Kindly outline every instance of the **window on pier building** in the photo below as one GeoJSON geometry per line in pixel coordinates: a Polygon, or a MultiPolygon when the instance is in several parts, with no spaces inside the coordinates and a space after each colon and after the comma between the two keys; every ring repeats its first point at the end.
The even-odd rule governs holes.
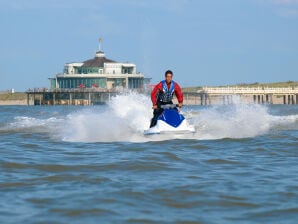
{"type": "Polygon", "coordinates": [[[143,79],[137,78],[129,78],[128,81],[128,86],[130,89],[143,88],[143,79]]]}
{"type": "Polygon", "coordinates": [[[98,74],[99,72],[99,68],[97,67],[80,67],[77,69],[77,73],[80,74],[98,74]]]}
{"type": "Polygon", "coordinates": [[[133,69],[135,68],[131,67],[124,67],[123,65],[122,70],[122,74],[133,74],[133,69]]]}
{"type": "Polygon", "coordinates": [[[93,87],[106,88],[106,78],[60,78],[62,79],[58,79],[59,88],[79,88],[82,86],[84,86],[84,88],[91,88],[93,87]]]}
{"type": "Polygon", "coordinates": [[[57,88],[56,85],[56,79],[53,78],[53,80],[51,77],[50,81],[50,85],[51,89],[53,89],[57,88]]]}
{"type": "Polygon", "coordinates": [[[114,79],[115,83],[115,87],[118,86],[126,87],[125,86],[125,79],[121,78],[116,78],[114,79]]]}

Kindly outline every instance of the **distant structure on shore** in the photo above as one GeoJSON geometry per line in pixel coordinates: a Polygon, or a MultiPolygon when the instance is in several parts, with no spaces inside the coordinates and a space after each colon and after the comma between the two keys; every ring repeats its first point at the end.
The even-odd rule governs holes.
{"type": "MultiPolygon", "coordinates": [[[[70,63],[66,63],[64,67],[63,73],[57,74],[54,78],[50,78],[50,89],[44,88],[38,88],[26,90],[27,96],[27,105],[90,105],[103,104],[109,101],[112,97],[124,92],[135,91],[142,93],[149,93],[150,89],[150,78],[145,78],[143,73],[137,73],[136,65],[132,63],[122,63],[106,58],[104,53],[101,49],[101,38],[99,44],[99,48],[94,58],[82,62],[70,63]]],[[[283,87],[267,87],[261,86],[239,87],[205,87],[195,90],[188,90],[184,91],[184,104],[190,105],[232,104],[236,95],[242,101],[249,103],[268,104],[298,104],[298,86],[292,82],[283,87]]]]}
{"type": "Polygon", "coordinates": [[[196,91],[190,92],[184,92],[185,98],[184,103],[187,104],[196,105],[227,104],[232,104],[236,101],[240,102],[262,104],[298,104],[298,87],[250,87],[204,87],[201,89],[196,91]]]}
{"type": "MultiPolygon", "coordinates": [[[[92,88],[102,90],[112,90],[121,91],[125,89],[142,89],[146,87],[150,82],[150,78],[145,78],[143,73],[137,73],[136,65],[132,63],[123,63],[112,60],[105,57],[105,53],[100,49],[100,43],[99,46],[99,50],[95,54],[95,58],[87,60],[83,62],[71,63],[67,63],[65,64],[63,73],[57,74],[55,78],[50,78],[50,89],[63,89],[86,88],[92,88]]],[[[101,38],[100,41],[101,44],[101,38]]]]}
{"type": "Polygon", "coordinates": [[[145,92],[149,86],[151,78],[145,78],[144,74],[137,72],[136,64],[132,63],[125,63],[119,62],[106,58],[104,53],[101,49],[101,37],[99,40],[99,49],[95,54],[94,58],[82,62],[68,63],[65,64],[63,72],[58,74],[53,78],[49,78],[50,82],[50,89],[42,88],[29,89],[27,92],[27,101],[29,105],[31,101],[35,105],[90,105],[106,103],[111,97],[124,92],[130,91],[145,92]]]}

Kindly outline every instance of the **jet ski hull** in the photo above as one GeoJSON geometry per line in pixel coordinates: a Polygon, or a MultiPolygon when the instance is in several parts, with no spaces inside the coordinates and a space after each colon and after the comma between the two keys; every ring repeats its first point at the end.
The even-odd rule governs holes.
{"type": "Polygon", "coordinates": [[[157,124],[153,127],[149,128],[149,129],[144,131],[145,136],[146,135],[158,134],[167,133],[192,133],[196,132],[194,126],[189,124],[182,114],[180,114],[176,108],[174,109],[165,109],[163,113],[158,119],[157,124]]]}

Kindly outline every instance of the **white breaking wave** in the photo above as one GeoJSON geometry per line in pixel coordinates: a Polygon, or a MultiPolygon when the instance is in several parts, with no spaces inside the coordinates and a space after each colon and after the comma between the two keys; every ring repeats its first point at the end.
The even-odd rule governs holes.
{"type": "Polygon", "coordinates": [[[278,127],[296,129],[298,129],[298,115],[276,116],[270,114],[267,107],[263,105],[249,104],[245,104],[240,102],[230,105],[210,106],[206,107],[196,106],[183,108],[182,112],[190,124],[194,125],[196,129],[196,133],[192,134],[175,134],[147,136],[143,134],[144,130],[148,129],[152,116],[151,101],[149,96],[133,93],[113,97],[107,106],[84,107],[66,115],[59,113],[53,117],[44,119],[31,117],[15,117],[15,121],[0,129],[21,130],[25,130],[35,132],[48,132],[51,137],[57,140],[76,142],[136,142],[159,141],[174,139],[195,139],[199,140],[210,139],[235,138],[247,138],[265,134],[278,127]]]}
{"type": "Polygon", "coordinates": [[[26,116],[18,116],[16,117],[15,117],[13,122],[10,123],[4,127],[0,128],[0,130],[4,131],[5,130],[14,131],[23,130],[33,132],[48,132],[59,124],[64,121],[64,120],[60,118],[52,117],[45,119],[37,118],[26,116]]]}

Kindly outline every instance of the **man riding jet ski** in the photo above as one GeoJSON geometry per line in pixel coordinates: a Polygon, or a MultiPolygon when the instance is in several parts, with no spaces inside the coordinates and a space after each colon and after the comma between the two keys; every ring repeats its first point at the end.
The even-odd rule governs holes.
{"type": "Polygon", "coordinates": [[[161,105],[173,104],[173,101],[172,103],[174,92],[176,96],[179,104],[178,105],[181,109],[183,102],[183,94],[180,87],[177,83],[172,80],[173,74],[172,70],[167,70],[165,73],[165,80],[162,81],[155,86],[151,94],[151,98],[153,105],[152,109],[154,110],[153,113],[153,117],[151,120],[150,128],[154,127],[157,123],[158,118],[162,113],[164,109],[160,107],[162,106],[161,105]]]}
{"type": "Polygon", "coordinates": [[[183,115],[180,114],[177,108],[181,108],[183,104],[183,94],[180,87],[177,82],[172,81],[173,73],[170,69],[165,72],[165,80],[161,81],[160,83],[156,85],[151,94],[151,98],[153,105],[152,110],[153,108],[153,117],[151,120],[150,128],[144,132],[147,134],[165,132],[178,131],[182,132],[186,131],[194,132],[194,127],[188,124],[183,115]],[[178,102],[177,106],[172,104],[173,97],[174,93],[176,95],[178,102]]]}

